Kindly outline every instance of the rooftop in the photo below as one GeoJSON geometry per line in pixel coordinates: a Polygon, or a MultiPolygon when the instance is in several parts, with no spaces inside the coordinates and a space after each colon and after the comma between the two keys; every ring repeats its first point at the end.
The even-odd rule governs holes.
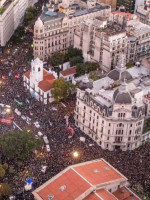
{"type": "Polygon", "coordinates": [[[128,19],[132,19],[132,15],[133,14],[129,13],[122,12],[118,10],[111,13],[114,14],[118,14],[124,16],[122,17],[127,17],[128,19]]]}
{"type": "Polygon", "coordinates": [[[73,67],[64,71],[59,72],[64,76],[68,76],[76,73],[76,67],[73,67]]]}
{"type": "MultiPolygon", "coordinates": [[[[95,160],[75,165],[69,167],[64,170],[54,177],[38,188],[33,192],[35,198],[38,198],[42,200],[48,200],[49,195],[53,196],[54,199],[59,200],[73,200],[77,198],[82,195],[85,197],[88,196],[94,189],[96,185],[98,188],[105,185],[106,184],[112,183],[116,181],[126,181],[127,179],[103,159],[97,159],[99,160],[95,160]]],[[[106,196],[104,197],[109,196],[109,193],[105,192],[106,191],[101,190],[101,195],[106,196]]]]}

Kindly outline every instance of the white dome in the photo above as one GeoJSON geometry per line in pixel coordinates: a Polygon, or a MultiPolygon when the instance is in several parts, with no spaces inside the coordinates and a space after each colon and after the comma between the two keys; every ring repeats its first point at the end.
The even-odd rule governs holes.
{"type": "Polygon", "coordinates": [[[38,27],[43,27],[43,23],[41,19],[40,20],[40,16],[36,22],[35,21],[35,26],[38,27]]]}

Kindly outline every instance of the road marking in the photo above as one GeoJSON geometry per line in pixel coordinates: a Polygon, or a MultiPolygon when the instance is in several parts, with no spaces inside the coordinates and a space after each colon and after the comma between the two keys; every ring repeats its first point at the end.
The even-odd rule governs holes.
{"type": "Polygon", "coordinates": [[[13,120],[13,123],[19,130],[24,131],[16,124],[13,120]]]}

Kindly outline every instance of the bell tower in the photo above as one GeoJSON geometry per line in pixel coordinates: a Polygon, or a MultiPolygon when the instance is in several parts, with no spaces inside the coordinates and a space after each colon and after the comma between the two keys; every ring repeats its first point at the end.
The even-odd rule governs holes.
{"type": "Polygon", "coordinates": [[[43,80],[43,62],[38,58],[34,59],[36,60],[32,60],[31,65],[30,81],[31,82],[35,84],[37,84],[41,81],[43,80]]]}

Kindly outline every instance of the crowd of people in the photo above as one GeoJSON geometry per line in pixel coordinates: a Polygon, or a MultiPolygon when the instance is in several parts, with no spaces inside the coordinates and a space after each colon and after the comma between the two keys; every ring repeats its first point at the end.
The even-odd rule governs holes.
{"type": "MultiPolygon", "coordinates": [[[[7,173],[3,180],[5,182],[9,182],[11,185],[13,190],[13,194],[18,200],[23,199],[30,200],[34,199],[31,191],[24,191],[25,179],[32,178],[33,182],[33,190],[68,166],[77,163],[100,158],[104,158],[128,178],[133,188],[137,185],[141,185],[145,193],[150,197],[150,142],[148,142],[136,150],[124,152],[117,150],[113,152],[109,152],[108,150],[102,150],[96,143],[77,128],[74,122],[74,109],[76,101],[74,96],[62,103],[56,104],[54,103],[46,105],[34,99],[27,90],[23,87],[23,80],[22,76],[25,71],[29,70],[31,66],[27,61],[25,50],[26,47],[32,45],[32,35],[27,32],[22,43],[15,46],[9,45],[10,51],[9,55],[6,51],[0,55],[0,60],[10,58],[12,65],[6,62],[0,62],[0,76],[2,81],[5,81],[5,85],[0,86],[1,93],[0,94],[0,102],[9,105],[14,109],[16,108],[25,116],[29,116],[32,121],[31,125],[27,124],[21,117],[14,113],[14,122],[22,129],[29,129],[33,134],[37,135],[38,130],[47,136],[50,143],[50,152],[47,152],[44,143],[41,151],[31,155],[23,162],[17,162],[13,160],[8,162],[5,158],[1,157],[1,162],[7,161],[9,166],[13,166],[14,171],[11,173],[7,173]],[[73,135],[69,132],[66,123],[66,116],[68,116],[68,124],[75,130],[73,135]],[[14,100],[15,98],[24,103],[24,106],[18,105],[14,100]],[[36,128],[33,124],[36,120],[40,123],[40,128],[36,128]],[[78,152],[79,156],[75,159],[73,155],[74,150],[78,152]],[[47,166],[45,174],[41,171],[42,166],[47,166]],[[80,142],[80,137],[85,137],[85,142],[80,142]],[[14,53],[13,53],[17,46],[18,50],[14,53]],[[24,45],[25,42],[28,45],[24,45]]],[[[18,130],[14,125],[0,124],[1,135],[11,130],[18,130]]],[[[42,4],[36,6],[40,7],[42,4]]]]}

